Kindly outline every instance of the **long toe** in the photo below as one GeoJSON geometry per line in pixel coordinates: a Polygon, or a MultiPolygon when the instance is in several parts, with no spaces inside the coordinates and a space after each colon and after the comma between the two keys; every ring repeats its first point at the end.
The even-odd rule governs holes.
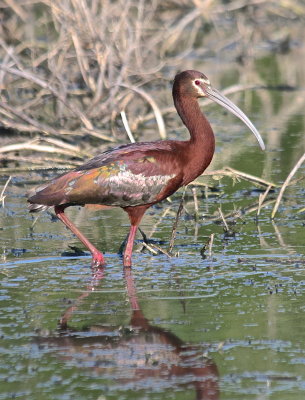
{"type": "Polygon", "coordinates": [[[105,260],[103,254],[101,252],[97,252],[92,254],[92,267],[97,267],[105,265],[105,260]]]}

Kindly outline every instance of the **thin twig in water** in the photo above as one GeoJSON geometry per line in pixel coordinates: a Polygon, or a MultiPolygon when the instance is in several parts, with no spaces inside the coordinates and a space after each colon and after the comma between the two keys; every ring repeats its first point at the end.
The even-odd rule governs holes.
{"type": "Polygon", "coordinates": [[[227,170],[245,179],[255,183],[262,184],[266,186],[276,186],[275,184],[262,178],[257,177],[232,168],[230,167],[226,167],[227,170]]]}
{"type": "Polygon", "coordinates": [[[170,253],[163,249],[161,247],[151,243],[150,244],[143,242],[143,246],[151,252],[152,254],[157,255],[159,253],[160,253],[164,254],[170,258],[172,255],[170,253]]]}
{"type": "MultiPolygon", "coordinates": [[[[167,214],[171,213],[171,205],[164,210],[162,214],[159,218],[158,220],[152,227],[146,238],[146,242],[148,242],[147,238],[152,238],[157,229],[157,228],[163,220],[167,215],[167,214]]],[[[143,251],[143,250],[144,245],[139,251],[143,251]]],[[[144,236],[143,238],[145,242],[144,236]]],[[[143,233],[142,235],[143,236],[143,233]]]]}
{"type": "Polygon", "coordinates": [[[2,206],[4,209],[4,202],[6,195],[5,197],[4,193],[11,179],[11,175],[6,182],[1,192],[0,197],[0,201],[2,202],[2,206]]]}
{"type": "Polygon", "coordinates": [[[34,219],[32,224],[31,227],[32,229],[34,227],[41,214],[39,213],[38,212],[34,219]]]}
{"type": "Polygon", "coordinates": [[[277,198],[273,209],[271,214],[271,218],[273,219],[277,211],[283,195],[286,188],[294,175],[300,167],[305,160],[305,153],[304,153],[295,165],[287,177],[280,190],[279,194],[277,198]]]}
{"type": "Polygon", "coordinates": [[[158,254],[158,250],[154,249],[152,245],[144,242],[141,244],[154,255],[157,255],[158,254]]]}
{"type": "Polygon", "coordinates": [[[214,233],[212,233],[209,238],[208,240],[203,246],[200,251],[200,253],[203,259],[210,258],[211,260],[212,254],[212,249],[214,238],[214,233]],[[208,248],[208,256],[206,256],[206,254],[205,253],[208,248]]]}
{"type": "Polygon", "coordinates": [[[296,252],[293,248],[286,244],[280,231],[274,220],[272,220],[272,224],[277,240],[279,244],[282,249],[286,249],[290,254],[292,253],[296,253],[296,252]]]}
{"type": "MultiPolygon", "coordinates": [[[[255,201],[255,203],[246,207],[241,208],[228,213],[225,216],[226,219],[234,217],[235,218],[241,218],[241,216],[247,215],[251,213],[257,212],[258,206],[258,205],[255,201]]],[[[214,221],[214,222],[218,221],[222,221],[222,219],[220,215],[216,216],[205,216],[204,219],[210,221],[214,221]]],[[[261,208],[268,206],[273,203],[274,203],[275,199],[271,199],[264,202],[261,206],[261,208]]]]}
{"type": "Polygon", "coordinates": [[[221,218],[223,222],[225,227],[225,231],[228,232],[229,232],[229,227],[227,223],[220,207],[219,206],[218,210],[221,218]]]}
{"type": "Polygon", "coordinates": [[[184,189],[179,206],[176,216],[176,217],[175,221],[173,225],[171,237],[168,252],[170,254],[172,254],[172,252],[174,245],[178,223],[182,213],[183,209],[184,200],[185,194],[185,187],[184,189]]]}
{"type": "Polygon", "coordinates": [[[269,185],[264,193],[260,194],[259,197],[258,203],[257,216],[257,218],[260,214],[261,209],[264,202],[269,192],[272,187],[269,185]]]}
{"type": "MultiPolygon", "coordinates": [[[[253,182],[260,185],[265,186],[277,187],[277,185],[272,182],[263,179],[250,174],[245,173],[227,166],[220,170],[210,171],[205,171],[203,175],[201,176],[220,176],[239,177],[246,180],[253,182]]],[[[195,183],[199,179],[197,178],[198,179],[192,182],[195,183]]]]}
{"type": "Polygon", "coordinates": [[[197,195],[196,187],[192,187],[191,189],[193,194],[194,200],[195,216],[195,220],[198,221],[199,215],[199,211],[197,195]]]}
{"type": "Polygon", "coordinates": [[[215,234],[213,232],[210,236],[209,242],[208,255],[211,259],[212,256],[212,249],[213,245],[214,237],[215,234]]]}

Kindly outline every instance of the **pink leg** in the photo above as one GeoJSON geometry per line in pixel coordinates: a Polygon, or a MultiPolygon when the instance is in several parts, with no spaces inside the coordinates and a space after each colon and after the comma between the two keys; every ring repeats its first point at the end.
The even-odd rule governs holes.
{"type": "Polygon", "coordinates": [[[59,327],[62,329],[67,329],[68,327],[68,323],[71,318],[73,314],[78,308],[82,301],[87,297],[88,297],[91,292],[93,292],[103,278],[104,276],[104,267],[98,267],[93,269],[92,274],[92,279],[90,284],[87,288],[87,290],[80,295],[72,306],[67,309],[61,318],[59,322],[59,327]]]}
{"type": "Polygon", "coordinates": [[[128,238],[127,244],[124,252],[124,256],[123,263],[124,267],[131,267],[132,263],[131,260],[134,241],[137,229],[143,216],[149,205],[143,205],[145,206],[129,207],[125,207],[124,209],[128,214],[130,221],[131,225],[128,238]]]}
{"type": "Polygon", "coordinates": [[[132,273],[130,268],[124,268],[124,274],[126,282],[127,293],[130,301],[131,306],[133,311],[138,310],[140,310],[139,304],[138,303],[135,285],[133,279],[132,273]]]}
{"type": "Polygon", "coordinates": [[[127,293],[129,298],[132,310],[132,315],[130,323],[132,327],[139,328],[145,330],[149,330],[150,326],[148,321],[143,314],[141,310],[138,302],[136,289],[133,278],[131,268],[124,268],[124,274],[126,282],[127,293]]]}
{"type": "Polygon", "coordinates": [[[124,267],[131,267],[132,263],[131,261],[132,253],[134,242],[135,237],[138,226],[136,225],[131,225],[127,243],[124,253],[124,259],[123,261],[124,267]]]}
{"type": "Polygon", "coordinates": [[[96,249],[96,247],[91,244],[91,243],[78,229],[68,218],[64,213],[65,206],[55,206],[54,209],[57,216],[66,226],[68,228],[72,231],[91,253],[92,255],[92,267],[95,267],[100,266],[105,264],[104,258],[102,253],[96,249]]]}

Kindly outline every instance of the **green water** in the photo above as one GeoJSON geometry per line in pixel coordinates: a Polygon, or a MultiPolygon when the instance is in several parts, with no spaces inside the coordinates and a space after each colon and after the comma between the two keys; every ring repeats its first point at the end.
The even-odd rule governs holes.
{"type": "MultiPolygon", "coordinates": [[[[258,399],[295,400],[304,398],[305,382],[305,336],[304,323],[305,285],[305,224],[304,220],[305,194],[304,180],[296,181],[287,191],[275,220],[271,221],[272,202],[262,209],[258,219],[251,209],[264,189],[258,190],[251,182],[234,182],[229,177],[216,181],[208,177],[203,180],[214,188],[205,199],[203,190],[197,188],[199,203],[199,218],[195,219],[192,193],[189,188],[186,193],[185,210],[179,223],[174,251],[180,254],[176,257],[135,252],[132,276],[124,277],[121,259],[117,252],[128,231],[128,221],[124,212],[116,209],[96,212],[76,208],[67,212],[77,225],[105,254],[107,262],[103,277],[93,279],[89,256],[72,257],[70,246],[82,246],[50,213],[42,214],[33,226],[34,216],[27,213],[24,195],[33,180],[46,179],[36,174],[22,174],[13,178],[6,191],[5,207],[0,209],[1,248],[0,283],[0,399],[154,399],[258,399]],[[234,235],[225,235],[222,223],[212,217],[217,216],[219,206],[225,214],[240,210],[239,217],[227,218],[234,235]],[[201,250],[213,232],[215,236],[211,256],[202,257],[201,250]],[[136,301],[142,311],[141,324],[135,325],[136,301]],[[58,322],[63,315],[68,316],[68,327],[60,329],[58,322]]],[[[262,153],[248,131],[234,118],[224,114],[215,106],[205,109],[217,135],[217,151],[211,169],[219,169],[226,165],[281,184],[304,150],[304,103],[300,100],[303,94],[298,82],[294,91],[262,89],[237,96],[233,100],[243,108],[261,131],[267,145],[266,153],[262,153]]],[[[141,226],[155,244],[167,249],[182,192],[172,197],[172,203],[165,202],[150,209],[141,226]]],[[[262,57],[257,63],[258,74],[269,84],[276,85],[287,82],[281,68],[286,56],[278,56],[271,61],[262,57]],[[277,71],[272,78],[270,68],[277,71]]],[[[225,84],[231,72],[215,73],[214,80],[225,84]]],[[[266,199],[271,202],[279,192],[277,188],[266,199]]],[[[296,177],[304,177],[304,165],[296,177]]],[[[8,177],[3,176],[0,181],[2,187],[8,177]]]]}

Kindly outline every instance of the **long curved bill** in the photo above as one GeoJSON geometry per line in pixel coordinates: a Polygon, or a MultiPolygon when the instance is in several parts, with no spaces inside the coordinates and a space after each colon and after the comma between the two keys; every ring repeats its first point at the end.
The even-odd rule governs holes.
{"type": "Polygon", "coordinates": [[[261,136],[255,127],[246,115],[232,102],[218,91],[215,89],[211,87],[207,88],[205,88],[205,92],[206,96],[207,97],[214,101],[228,110],[244,122],[254,134],[259,143],[260,146],[263,151],[265,149],[265,145],[261,136]]]}

